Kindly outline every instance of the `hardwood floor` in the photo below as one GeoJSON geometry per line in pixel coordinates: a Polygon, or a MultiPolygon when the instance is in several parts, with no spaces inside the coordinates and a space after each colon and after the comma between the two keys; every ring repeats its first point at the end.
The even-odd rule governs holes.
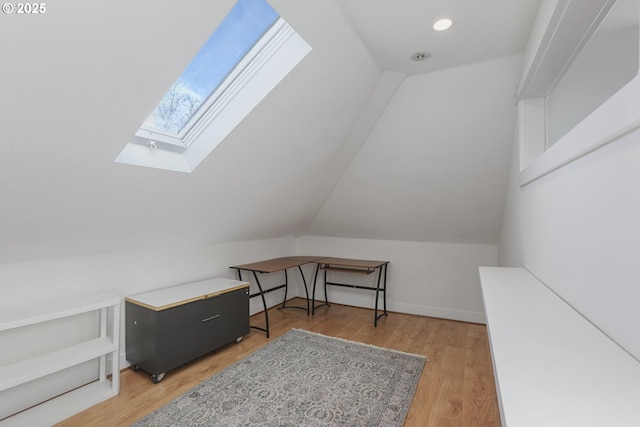
{"type": "MultiPolygon", "coordinates": [[[[426,427],[482,427],[501,426],[485,325],[396,313],[391,313],[373,328],[373,310],[333,304],[330,308],[320,308],[314,317],[308,316],[302,311],[269,309],[272,339],[293,328],[304,329],[328,335],[427,356],[427,360],[404,426],[426,427]]],[[[122,372],[120,394],[61,423],[57,426],[128,426],[146,414],[158,408],[227,366],[241,359],[269,341],[262,332],[253,329],[239,344],[233,343],[169,373],[159,384],[153,384],[146,373],[127,369],[122,372]]],[[[263,324],[264,314],[257,314],[251,318],[252,324],[263,324]]]]}

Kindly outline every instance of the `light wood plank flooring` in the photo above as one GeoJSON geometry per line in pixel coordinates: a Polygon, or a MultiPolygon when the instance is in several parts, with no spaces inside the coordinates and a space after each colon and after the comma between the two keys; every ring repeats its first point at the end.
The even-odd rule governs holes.
{"type": "MultiPolygon", "coordinates": [[[[412,353],[425,355],[428,359],[419,382],[405,425],[419,427],[483,427],[500,426],[499,413],[485,325],[395,313],[391,313],[373,328],[373,310],[333,304],[328,308],[320,308],[312,318],[299,310],[284,310],[270,309],[271,338],[279,336],[292,328],[304,329],[328,335],[412,353]]],[[[159,384],[153,384],[146,373],[127,369],[122,372],[120,394],[57,425],[60,426],[128,426],[146,414],[158,408],[227,366],[241,359],[269,341],[262,332],[253,329],[239,344],[233,343],[167,374],[159,384]]],[[[263,324],[264,314],[252,316],[251,324],[263,324]]],[[[305,303],[300,301],[292,301],[293,305],[305,303]]]]}

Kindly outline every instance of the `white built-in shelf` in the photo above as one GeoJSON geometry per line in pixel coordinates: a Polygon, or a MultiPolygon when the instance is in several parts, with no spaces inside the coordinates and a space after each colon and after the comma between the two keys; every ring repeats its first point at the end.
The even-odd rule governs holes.
{"type": "Polygon", "coordinates": [[[113,306],[120,304],[120,298],[110,294],[100,294],[75,298],[62,301],[56,301],[46,304],[34,306],[30,306],[0,311],[0,331],[6,330],[29,325],[71,316],[113,306]]]}
{"type": "Polygon", "coordinates": [[[503,427],[600,427],[604,426],[635,427],[640,426],[640,363],[524,268],[480,267],[480,274],[490,343],[503,427]]]}
{"type": "Polygon", "coordinates": [[[26,411],[17,414],[0,422],[0,426],[5,427],[19,427],[50,426],[74,415],[109,398],[117,395],[118,391],[114,390],[109,382],[97,381],[76,389],[75,389],[56,398],[42,403],[26,411]]]}
{"type": "Polygon", "coordinates": [[[47,426],[57,423],[102,401],[119,393],[119,366],[120,298],[114,295],[102,294],[36,306],[0,311],[0,332],[94,311],[100,311],[100,328],[98,337],[90,340],[34,356],[30,358],[0,366],[0,391],[10,390],[12,388],[94,359],[100,359],[100,371],[98,380],[86,385],[45,401],[33,407],[4,419],[0,421],[0,427],[17,426],[47,426]],[[111,379],[107,378],[107,356],[111,358],[111,379]],[[111,335],[107,335],[107,323],[110,319],[111,335]]]}
{"type": "Polygon", "coordinates": [[[0,366],[0,391],[13,387],[85,362],[117,350],[117,346],[109,336],[104,338],[98,338],[54,351],[4,366],[0,366]]]}

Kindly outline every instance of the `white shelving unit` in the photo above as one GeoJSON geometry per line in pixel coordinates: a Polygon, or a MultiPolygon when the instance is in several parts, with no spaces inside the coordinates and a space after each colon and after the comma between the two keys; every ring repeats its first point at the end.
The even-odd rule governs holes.
{"type": "Polygon", "coordinates": [[[48,426],[63,420],[119,393],[119,363],[120,297],[108,294],[102,294],[20,309],[0,311],[0,332],[94,311],[100,311],[99,337],[93,339],[12,363],[0,366],[0,392],[94,359],[99,359],[99,377],[96,381],[53,398],[31,408],[11,416],[0,421],[0,427],[19,426],[48,426]],[[107,359],[111,355],[111,379],[107,378],[108,366],[107,359]],[[107,329],[109,318],[111,325],[111,334],[107,329]]]}

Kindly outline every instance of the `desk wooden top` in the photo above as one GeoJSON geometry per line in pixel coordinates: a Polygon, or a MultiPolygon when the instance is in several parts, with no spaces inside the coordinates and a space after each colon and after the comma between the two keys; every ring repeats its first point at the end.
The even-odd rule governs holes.
{"type": "Polygon", "coordinates": [[[294,256],[290,257],[284,257],[272,259],[234,266],[229,267],[235,269],[259,272],[262,273],[272,273],[303,265],[320,259],[324,259],[323,257],[309,256],[294,256]]]}
{"type": "Polygon", "coordinates": [[[292,256],[290,257],[285,257],[285,258],[299,261],[303,263],[307,263],[314,262],[321,259],[325,259],[327,257],[313,256],[292,256]]]}
{"type": "Polygon", "coordinates": [[[213,297],[224,293],[243,288],[249,287],[250,283],[231,279],[221,278],[213,278],[205,280],[134,295],[125,298],[126,301],[157,311],[196,301],[213,297]]]}
{"type": "Polygon", "coordinates": [[[353,259],[329,257],[314,261],[319,264],[324,264],[330,266],[335,266],[349,268],[361,268],[374,269],[389,263],[389,261],[381,261],[369,260],[353,259]]]}
{"type": "Polygon", "coordinates": [[[234,269],[258,272],[263,273],[272,273],[314,262],[314,263],[332,266],[356,269],[360,268],[365,269],[374,269],[389,263],[389,261],[382,261],[354,259],[332,257],[310,256],[292,256],[290,257],[283,257],[266,260],[245,264],[233,266],[229,267],[234,269]]]}

